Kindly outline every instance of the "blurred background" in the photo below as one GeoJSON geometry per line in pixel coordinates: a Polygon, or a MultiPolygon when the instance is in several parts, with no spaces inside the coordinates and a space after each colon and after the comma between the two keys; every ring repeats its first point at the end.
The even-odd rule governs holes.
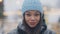
{"type": "MultiPolygon", "coordinates": [[[[19,23],[22,22],[22,10],[21,12],[22,5],[24,0],[0,0],[0,34],[6,34],[12,30],[16,28],[19,23]]],[[[56,32],[56,34],[60,34],[60,0],[40,0],[41,4],[42,3],[45,17],[46,22],[48,29],[49,29],[56,32]]]]}

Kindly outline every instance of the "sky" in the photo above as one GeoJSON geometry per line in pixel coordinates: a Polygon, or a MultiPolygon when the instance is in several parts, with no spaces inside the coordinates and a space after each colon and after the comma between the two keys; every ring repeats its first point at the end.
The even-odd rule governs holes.
{"type": "MultiPolygon", "coordinates": [[[[22,7],[23,1],[25,0],[4,0],[4,10],[7,11],[13,11],[16,10],[14,11],[21,9],[22,7]]],[[[41,5],[47,5],[52,7],[56,7],[57,0],[41,0],[39,1],[43,4],[41,5]]]]}

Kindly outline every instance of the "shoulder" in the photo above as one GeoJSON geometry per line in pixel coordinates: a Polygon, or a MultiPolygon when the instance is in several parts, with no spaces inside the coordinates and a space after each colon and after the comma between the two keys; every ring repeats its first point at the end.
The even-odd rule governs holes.
{"type": "Polygon", "coordinates": [[[53,31],[48,29],[43,33],[46,34],[57,34],[53,31]]]}
{"type": "Polygon", "coordinates": [[[18,33],[22,34],[26,34],[26,32],[22,30],[19,30],[19,31],[16,29],[13,30],[7,34],[20,34],[18,33]]]}

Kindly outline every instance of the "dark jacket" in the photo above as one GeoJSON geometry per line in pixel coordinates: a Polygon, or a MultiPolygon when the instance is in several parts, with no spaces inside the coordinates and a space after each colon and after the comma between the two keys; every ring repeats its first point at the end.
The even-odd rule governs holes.
{"type": "MultiPolygon", "coordinates": [[[[20,34],[18,33],[23,34],[27,34],[27,33],[21,30],[20,32],[16,31],[18,30],[16,29],[7,34],[20,34]]],[[[46,34],[56,34],[56,33],[50,30],[47,30],[43,33],[46,34]]]]}
{"type": "MultiPolygon", "coordinates": [[[[7,34],[27,34],[27,32],[23,29],[25,29],[23,25],[21,24],[19,24],[17,28],[7,34]]],[[[41,30],[40,33],[36,33],[39,34],[56,34],[56,33],[52,31],[47,29],[48,28],[44,29],[44,27],[45,27],[47,26],[42,27],[44,26],[40,27],[43,29],[39,29],[41,30]]],[[[27,30],[28,30],[28,29],[27,28],[27,30]]],[[[32,30],[32,32],[33,32],[33,31],[32,30]]]]}

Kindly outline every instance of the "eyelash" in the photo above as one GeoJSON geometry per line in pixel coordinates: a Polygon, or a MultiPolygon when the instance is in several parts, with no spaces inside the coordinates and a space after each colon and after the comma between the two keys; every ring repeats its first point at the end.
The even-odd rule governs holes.
{"type": "Polygon", "coordinates": [[[30,14],[26,14],[28,16],[32,16],[30,14]]]}
{"type": "Polygon", "coordinates": [[[35,16],[38,16],[40,14],[35,14],[35,16]]]}
{"type": "MultiPolygon", "coordinates": [[[[36,14],[33,16],[38,16],[40,14],[36,14]]],[[[28,16],[32,16],[30,14],[26,14],[28,16]]]]}

